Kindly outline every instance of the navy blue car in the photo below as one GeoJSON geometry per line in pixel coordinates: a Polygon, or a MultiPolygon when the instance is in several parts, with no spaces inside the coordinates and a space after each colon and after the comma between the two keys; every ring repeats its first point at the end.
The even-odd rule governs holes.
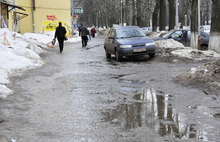
{"type": "Polygon", "coordinates": [[[153,58],[155,56],[155,52],[156,48],[154,44],[154,41],[145,35],[145,33],[137,26],[125,26],[123,27],[114,27],[110,29],[105,38],[104,43],[104,47],[106,55],[106,58],[111,58],[111,54],[115,55],[117,61],[121,61],[124,55],[125,56],[132,56],[149,55],[150,58],[153,58]]]}
{"type": "MultiPolygon", "coordinates": [[[[187,29],[176,29],[178,30],[172,30],[167,33],[167,34],[160,36],[162,37],[157,38],[153,38],[154,41],[162,40],[171,39],[171,38],[181,43],[185,46],[188,47],[190,47],[191,37],[191,31],[187,29]]],[[[201,50],[207,50],[208,48],[209,40],[209,36],[210,38],[209,34],[205,33],[206,32],[201,31],[201,50]]]]}

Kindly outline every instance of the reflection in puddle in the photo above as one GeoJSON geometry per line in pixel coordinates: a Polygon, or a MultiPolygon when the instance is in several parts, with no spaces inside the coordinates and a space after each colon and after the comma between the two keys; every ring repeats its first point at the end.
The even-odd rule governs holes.
{"type": "Polygon", "coordinates": [[[191,138],[202,139],[201,133],[198,132],[193,128],[197,125],[187,123],[187,119],[185,114],[177,112],[168,101],[173,97],[149,88],[141,88],[147,85],[143,82],[129,82],[119,81],[122,85],[121,89],[123,93],[133,94],[135,99],[138,100],[132,104],[123,104],[119,105],[116,109],[109,112],[107,114],[105,121],[110,122],[114,124],[124,126],[127,130],[132,129],[139,127],[147,127],[151,128],[155,131],[162,136],[168,135],[172,135],[176,138],[185,139],[191,138]]]}

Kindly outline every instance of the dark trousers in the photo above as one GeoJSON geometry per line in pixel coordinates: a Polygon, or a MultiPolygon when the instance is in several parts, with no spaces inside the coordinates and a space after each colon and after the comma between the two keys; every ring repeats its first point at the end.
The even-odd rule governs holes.
{"type": "Polygon", "coordinates": [[[84,46],[82,47],[87,46],[87,36],[81,36],[82,42],[82,46],[84,46]]]}
{"type": "Polygon", "coordinates": [[[95,34],[92,34],[93,39],[95,36],[95,34]]]}
{"type": "Polygon", "coordinates": [[[58,40],[60,51],[61,53],[63,51],[64,39],[62,38],[58,38],[58,40]]]}

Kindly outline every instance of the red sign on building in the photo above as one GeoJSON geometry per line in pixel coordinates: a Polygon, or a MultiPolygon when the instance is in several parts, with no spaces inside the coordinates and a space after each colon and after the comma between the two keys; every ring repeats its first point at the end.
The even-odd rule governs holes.
{"type": "Polygon", "coordinates": [[[55,21],[53,20],[57,20],[56,16],[54,15],[47,15],[47,19],[50,20],[55,21]]]}

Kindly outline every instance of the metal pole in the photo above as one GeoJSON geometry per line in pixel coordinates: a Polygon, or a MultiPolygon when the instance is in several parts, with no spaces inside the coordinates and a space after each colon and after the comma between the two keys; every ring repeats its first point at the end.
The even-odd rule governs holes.
{"type": "Polygon", "coordinates": [[[72,18],[72,32],[73,34],[74,27],[74,23],[75,25],[74,20],[74,0],[71,1],[72,7],[71,6],[72,18]]]}
{"type": "Polygon", "coordinates": [[[198,50],[201,50],[201,42],[200,44],[201,40],[200,42],[201,38],[200,27],[200,0],[198,0],[198,50]]]}
{"type": "Polygon", "coordinates": [[[33,27],[33,33],[35,33],[35,27],[34,14],[33,1],[34,0],[31,0],[32,8],[32,15],[33,27]]]}
{"type": "Polygon", "coordinates": [[[74,2],[73,1],[75,0],[73,0],[71,1],[72,7],[71,6],[72,18],[72,28],[74,24],[73,22],[74,20],[74,11],[73,10],[74,6],[74,2]]]}
{"type": "Polygon", "coordinates": [[[175,29],[178,29],[179,18],[178,13],[178,7],[179,3],[178,0],[176,0],[176,25],[175,29]]]}

